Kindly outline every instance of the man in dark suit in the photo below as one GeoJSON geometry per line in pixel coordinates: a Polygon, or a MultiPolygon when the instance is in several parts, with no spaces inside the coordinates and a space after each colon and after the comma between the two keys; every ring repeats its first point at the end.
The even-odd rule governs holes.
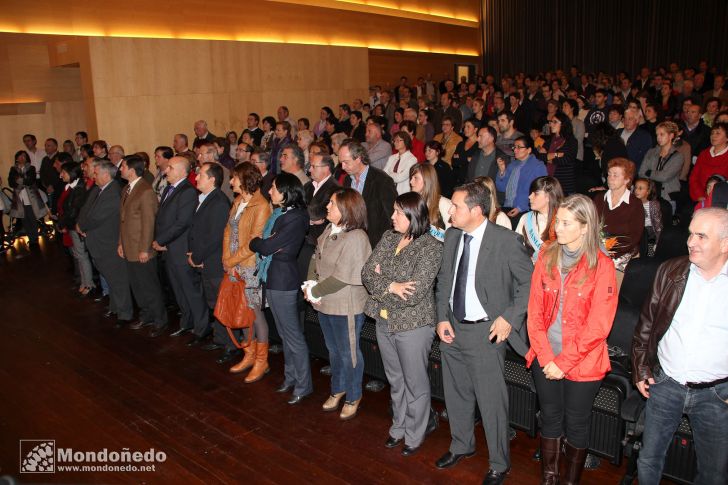
{"type": "Polygon", "coordinates": [[[633,110],[629,109],[625,111],[623,121],[624,127],[616,131],[625,143],[629,159],[635,163],[638,171],[646,153],[652,148],[652,138],[648,132],[639,126],[638,114],[633,110]]]}
{"type": "Polygon", "coordinates": [[[391,228],[391,218],[394,208],[394,204],[397,194],[394,182],[391,177],[381,170],[371,166],[366,149],[359,142],[349,139],[342,143],[338,156],[343,169],[349,176],[344,179],[344,186],[353,188],[362,194],[367,210],[367,222],[369,239],[372,247],[376,246],[385,231],[391,228]]]}
{"type": "Polygon", "coordinates": [[[170,335],[177,337],[194,330],[195,338],[187,345],[198,345],[209,332],[209,317],[200,286],[195,284],[195,272],[187,262],[188,244],[188,232],[191,221],[198,203],[197,192],[187,178],[191,169],[188,159],[181,157],[172,157],[166,169],[167,186],[162,194],[155,224],[155,237],[151,247],[159,252],[165,266],[170,284],[181,312],[180,328],[170,335]]]}
{"type": "MultiPolygon", "coordinates": [[[[200,286],[204,301],[208,310],[214,310],[217,300],[218,290],[224,274],[222,263],[222,249],[224,232],[227,222],[231,204],[227,197],[220,189],[223,179],[223,171],[219,164],[212,163],[204,163],[197,176],[197,188],[200,192],[192,219],[189,226],[188,241],[187,263],[194,271],[197,279],[196,283],[200,286]]],[[[218,359],[218,363],[230,362],[239,353],[227,336],[225,330],[218,322],[214,320],[213,324],[215,333],[222,331],[225,342],[229,342],[224,355],[218,359]]],[[[206,350],[214,350],[221,347],[216,344],[212,343],[202,348],[206,350]]]]}
{"type": "Polygon", "coordinates": [[[265,198],[270,201],[270,190],[272,186],[275,175],[270,169],[270,154],[261,150],[260,148],[256,148],[251,156],[250,161],[260,172],[262,176],[260,191],[265,198]]]}
{"type": "Polygon", "coordinates": [[[197,120],[194,125],[194,132],[196,136],[193,143],[197,143],[204,142],[213,143],[216,137],[216,136],[209,132],[207,122],[204,120],[197,120]]]}
{"type": "Polygon", "coordinates": [[[465,457],[471,456],[475,453],[474,424],[475,405],[479,405],[489,451],[490,469],[482,483],[490,485],[503,483],[510,466],[508,415],[508,395],[503,373],[507,341],[518,354],[524,355],[528,349],[525,319],[528,303],[532,265],[519,235],[487,221],[490,207],[490,191],[479,183],[469,183],[455,189],[450,210],[452,227],[446,232],[441,266],[436,290],[437,332],[441,340],[444,390],[452,438],[449,450],[435,463],[438,468],[449,468],[465,457]]]}
{"type": "Polygon", "coordinates": [[[304,280],[308,272],[308,266],[317,244],[318,237],[322,234],[328,223],[327,218],[327,206],[333,193],[340,187],[333,175],[335,168],[332,158],[326,154],[317,153],[310,155],[311,180],[304,185],[304,194],[310,219],[310,224],[304,244],[299,254],[299,269],[304,280]]]}
{"type": "Polygon", "coordinates": [[[109,285],[109,315],[116,314],[118,327],[130,322],[133,316],[133,307],[126,263],[118,254],[121,187],[115,180],[116,168],[111,162],[95,158],[94,163],[94,179],[97,189],[90,192],[77,223],[77,229],[85,239],[86,245],[95,265],[109,285]]]}
{"type": "Polygon", "coordinates": [[[156,252],[153,247],[155,219],[158,208],[157,198],[150,184],[141,178],[145,168],[143,160],[138,156],[132,155],[123,159],[121,163],[122,176],[128,183],[122,192],[121,201],[118,255],[125,259],[132,291],[140,310],[140,321],[155,325],[149,336],[159,336],[167,326],[167,315],[157,271],[157,263],[156,252]]]}

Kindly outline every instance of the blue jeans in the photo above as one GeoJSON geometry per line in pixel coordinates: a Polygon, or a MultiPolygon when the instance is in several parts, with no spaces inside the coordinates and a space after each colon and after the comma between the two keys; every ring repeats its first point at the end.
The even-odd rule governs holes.
{"type": "Polygon", "coordinates": [[[319,312],[319,322],[329,354],[329,359],[331,370],[331,394],[346,392],[346,401],[352,402],[359,400],[362,396],[362,384],[364,368],[363,355],[360,348],[359,340],[365,319],[364,313],[355,315],[355,330],[356,366],[352,366],[352,358],[349,337],[348,316],[330,315],[319,312]]]}
{"type": "Polygon", "coordinates": [[[303,325],[299,318],[298,303],[298,294],[300,290],[293,290],[287,291],[266,289],[267,300],[274,318],[275,324],[282,341],[284,353],[284,385],[289,386],[294,385],[293,396],[304,396],[310,394],[313,390],[308,347],[303,332],[303,325]]]}
{"type": "Polygon", "coordinates": [[[709,389],[691,389],[679,383],[660,370],[654,375],[655,383],[649,386],[650,396],[647,400],[645,428],[643,438],[643,444],[638,461],[639,485],[656,485],[660,483],[667,450],[684,413],[688,416],[693,433],[697,458],[697,475],[693,482],[702,485],[725,484],[728,473],[728,389],[728,383],[723,383],[709,389]]]}

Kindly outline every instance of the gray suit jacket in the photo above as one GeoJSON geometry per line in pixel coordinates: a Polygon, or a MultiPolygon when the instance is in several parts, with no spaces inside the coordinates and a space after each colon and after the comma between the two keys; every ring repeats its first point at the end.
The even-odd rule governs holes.
{"type": "MultiPolygon", "coordinates": [[[[527,310],[533,266],[523,244],[521,237],[514,232],[489,222],[486,228],[476,264],[476,295],[492,321],[501,315],[513,328],[508,340],[512,348],[520,355],[525,355],[529,348],[525,318],[527,310]]],[[[462,233],[459,229],[452,227],[446,231],[443,254],[436,291],[436,306],[438,322],[454,320],[449,302],[452,291],[457,263],[456,256],[462,233]]]]}
{"type": "Polygon", "coordinates": [[[93,257],[99,257],[99,255],[116,254],[119,241],[119,217],[121,193],[121,186],[113,179],[106,188],[100,192],[98,190],[91,192],[78,220],[79,227],[86,235],[86,245],[93,257]]]}

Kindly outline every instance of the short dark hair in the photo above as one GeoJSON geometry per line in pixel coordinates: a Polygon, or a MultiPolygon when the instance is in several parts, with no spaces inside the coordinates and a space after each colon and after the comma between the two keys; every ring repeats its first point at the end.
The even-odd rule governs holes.
{"type": "Polygon", "coordinates": [[[305,166],[305,155],[303,151],[297,144],[293,143],[289,143],[283,146],[282,146],[279,152],[279,157],[286,149],[290,149],[299,167],[302,168],[305,166]]]}
{"type": "Polygon", "coordinates": [[[534,144],[533,146],[533,141],[530,136],[524,135],[518,137],[514,140],[514,144],[519,141],[523,141],[525,148],[527,148],[533,150],[534,144]]]}
{"type": "Polygon", "coordinates": [[[513,113],[508,110],[505,110],[497,114],[497,117],[505,116],[509,122],[513,122],[515,119],[513,113]]]}
{"type": "Polygon", "coordinates": [[[405,131],[398,131],[393,135],[392,139],[399,138],[402,140],[407,150],[411,150],[412,144],[412,139],[410,135],[405,131]]]}
{"type": "Polygon", "coordinates": [[[316,156],[320,156],[321,158],[321,163],[322,165],[326,165],[329,169],[330,173],[332,174],[335,172],[336,166],[332,157],[327,153],[322,153],[318,154],[312,155],[312,157],[316,156]]]}
{"type": "Polygon", "coordinates": [[[298,124],[299,123],[303,123],[306,129],[309,129],[310,127],[310,122],[308,118],[304,117],[297,119],[298,124]]]}
{"type": "Polygon", "coordinates": [[[58,146],[58,142],[57,139],[53,138],[48,138],[47,137],[46,142],[50,141],[54,143],[57,147],[58,146]]]}
{"type": "Polygon", "coordinates": [[[570,105],[573,112],[573,116],[576,117],[579,113],[579,108],[578,104],[575,100],[568,98],[563,100],[562,101],[562,107],[565,103],[570,105]]]}
{"type": "Polygon", "coordinates": [[[346,113],[351,114],[351,109],[349,105],[347,104],[342,104],[338,106],[340,107],[339,108],[346,112],[346,113]]]}
{"type": "Polygon", "coordinates": [[[476,207],[480,207],[483,216],[487,219],[490,213],[491,199],[491,191],[483,184],[475,182],[470,182],[459,186],[454,189],[454,192],[466,192],[465,203],[469,209],[476,207]]]}
{"type": "Polygon", "coordinates": [[[426,143],[425,147],[434,150],[437,154],[438,158],[441,158],[444,153],[444,149],[441,143],[437,141],[433,140],[431,141],[426,143]]]}
{"type": "Polygon", "coordinates": [[[492,137],[494,141],[497,140],[497,133],[496,129],[489,125],[482,125],[478,130],[478,132],[483,129],[485,129],[492,137]]]}
{"type": "Polygon", "coordinates": [[[60,162],[60,164],[73,162],[73,158],[69,153],[65,152],[59,152],[56,157],[56,160],[60,162]]]}
{"type": "Polygon", "coordinates": [[[407,192],[398,196],[395,200],[395,206],[401,209],[403,213],[410,223],[407,231],[403,236],[415,239],[421,236],[429,233],[430,228],[429,211],[425,200],[417,192],[407,192]]]}
{"type": "Polygon", "coordinates": [[[208,177],[214,178],[216,188],[221,188],[223,182],[224,174],[222,166],[220,164],[207,162],[202,165],[202,169],[205,169],[208,177]]]}
{"type": "Polygon", "coordinates": [[[270,153],[263,150],[259,147],[255,147],[251,155],[258,155],[260,161],[262,161],[266,164],[266,168],[270,168],[270,153]]]}
{"type": "Polygon", "coordinates": [[[602,88],[598,88],[595,92],[595,94],[601,94],[605,97],[608,97],[608,92],[606,89],[602,88]]]}
{"type": "Polygon", "coordinates": [[[287,209],[300,208],[306,208],[304,193],[302,184],[298,177],[294,175],[284,172],[282,172],[275,177],[274,182],[276,189],[283,197],[283,201],[282,206],[287,209]]]}
{"type": "Polygon", "coordinates": [[[356,116],[360,121],[363,117],[361,111],[357,110],[354,110],[350,112],[350,115],[353,115],[356,116]]]}
{"type": "Polygon", "coordinates": [[[31,134],[24,134],[22,138],[24,139],[26,138],[30,138],[32,141],[37,142],[37,139],[35,135],[31,134]]]}
{"type": "Polygon", "coordinates": [[[141,177],[144,172],[145,167],[143,159],[139,155],[133,154],[135,155],[130,155],[123,158],[124,163],[125,162],[128,169],[132,169],[138,177],[141,177]]]}
{"type": "Polygon", "coordinates": [[[94,156],[93,152],[93,148],[91,144],[86,143],[86,144],[81,145],[80,149],[81,153],[86,157],[84,158],[92,157],[94,156]]]}
{"type": "Polygon", "coordinates": [[[69,182],[71,183],[77,180],[82,176],[83,172],[79,163],[73,161],[69,162],[66,162],[61,165],[61,171],[66,172],[69,176],[69,182]]]}
{"type": "Polygon", "coordinates": [[[260,117],[257,113],[253,112],[252,112],[247,116],[251,116],[259,123],[260,121],[260,117]]]}
{"type": "Polygon", "coordinates": [[[411,136],[415,135],[416,131],[416,123],[410,120],[403,120],[399,125],[400,130],[406,129],[411,135],[411,136]]]}
{"type": "Polygon", "coordinates": [[[262,176],[259,170],[250,162],[240,162],[232,169],[231,177],[237,177],[240,182],[241,187],[247,194],[254,194],[261,187],[262,181],[262,176]]]}
{"type": "Polygon", "coordinates": [[[172,148],[167,146],[159,146],[155,148],[154,153],[161,152],[161,156],[166,159],[168,160],[172,158],[174,156],[174,152],[172,148]]]}
{"type": "Polygon", "coordinates": [[[341,214],[341,219],[338,225],[345,227],[346,231],[351,231],[357,229],[367,230],[367,212],[366,205],[362,196],[359,192],[351,188],[340,188],[333,192],[331,198],[336,197],[336,206],[341,214]]]}
{"type": "Polygon", "coordinates": [[[88,140],[88,133],[84,131],[79,131],[74,134],[77,136],[79,136],[86,140],[88,140]]]}

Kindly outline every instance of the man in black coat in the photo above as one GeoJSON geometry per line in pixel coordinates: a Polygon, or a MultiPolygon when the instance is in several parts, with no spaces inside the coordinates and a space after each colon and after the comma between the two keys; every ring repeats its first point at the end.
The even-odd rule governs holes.
{"type": "Polygon", "coordinates": [[[113,313],[117,315],[117,326],[121,326],[131,320],[133,315],[133,307],[126,261],[118,255],[120,214],[121,186],[115,181],[116,167],[110,162],[95,158],[94,177],[98,190],[90,192],[78,218],[77,227],[80,235],[85,238],[86,246],[99,273],[106,279],[109,287],[109,316],[113,313]]]}
{"type": "Polygon", "coordinates": [[[349,176],[345,178],[344,186],[353,188],[362,194],[367,208],[367,215],[368,235],[372,247],[376,246],[385,231],[391,228],[391,217],[394,210],[394,204],[397,194],[394,182],[391,177],[381,170],[371,166],[366,149],[356,141],[348,139],[342,143],[339,153],[339,160],[344,170],[349,176]]]}
{"type": "MultiPolygon", "coordinates": [[[[219,286],[224,275],[222,263],[222,249],[224,233],[231,205],[229,199],[220,189],[223,179],[223,171],[219,164],[205,162],[200,169],[197,179],[197,187],[200,192],[197,206],[189,226],[187,262],[193,268],[208,310],[214,310],[217,300],[219,286]]],[[[217,362],[224,363],[235,357],[238,353],[220,323],[214,320],[213,325],[217,342],[225,342],[226,352],[217,362]]],[[[215,350],[222,345],[212,343],[202,348],[206,350],[215,350]]]]}
{"type": "MultiPolygon", "coordinates": [[[[185,157],[172,157],[167,168],[167,186],[162,194],[155,222],[155,238],[151,246],[164,258],[165,265],[174,294],[182,314],[180,321],[180,329],[170,335],[179,336],[193,330],[196,337],[187,344],[197,346],[209,333],[209,315],[199,286],[195,285],[195,272],[188,262],[188,230],[198,202],[196,190],[187,179],[191,166],[185,157]]],[[[162,334],[158,328],[149,335],[156,336],[162,334]]]]}
{"type": "Polygon", "coordinates": [[[305,279],[310,261],[316,247],[318,238],[323,232],[327,225],[327,206],[333,193],[341,187],[333,176],[335,168],[332,158],[328,155],[318,153],[310,155],[311,180],[304,185],[304,195],[310,219],[310,224],[305,241],[298,258],[302,278],[305,279]]]}

